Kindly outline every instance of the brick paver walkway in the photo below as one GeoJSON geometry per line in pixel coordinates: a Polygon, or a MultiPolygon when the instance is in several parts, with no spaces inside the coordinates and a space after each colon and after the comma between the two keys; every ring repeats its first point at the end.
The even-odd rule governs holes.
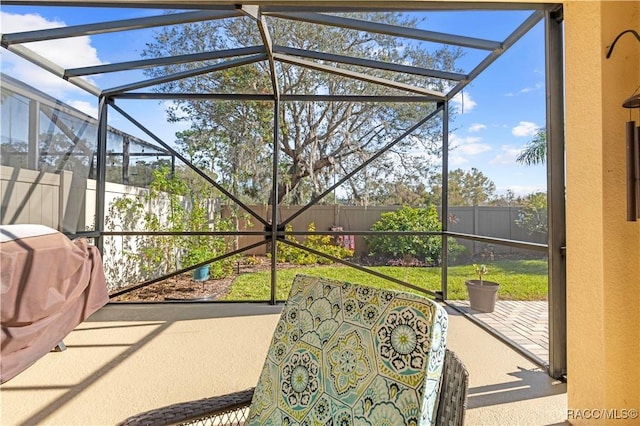
{"type": "Polygon", "coordinates": [[[542,361],[548,364],[549,352],[548,305],[548,301],[509,301],[497,300],[494,312],[490,313],[483,313],[470,309],[468,301],[449,301],[448,303],[462,310],[468,315],[482,322],[494,331],[510,340],[542,361]]]}

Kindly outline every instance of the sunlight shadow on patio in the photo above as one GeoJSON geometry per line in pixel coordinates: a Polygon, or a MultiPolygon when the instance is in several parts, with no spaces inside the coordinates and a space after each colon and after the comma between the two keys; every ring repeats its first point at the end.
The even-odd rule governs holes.
{"type": "Polygon", "coordinates": [[[58,353],[49,353],[21,374],[2,386],[2,424],[113,424],[133,413],[178,401],[194,399],[248,387],[255,383],[281,307],[255,304],[200,304],[126,305],[110,304],[97,312],[64,339],[68,350],[58,353]]]}
{"type": "MultiPolygon", "coordinates": [[[[125,350],[105,362],[94,371],[87,374],[76,382],[65,385],[30,385],[16,384],[12,381],[2,386],[3,406],[6,400],[11,400],[14,393],[24,397],[25,392],[32,391],[42,395],[51,394],[43,391],[65,391],[61,394],[56,392],[52,399],[44,405],[35,403],[32,408],[41,407],[19,422],[24,425],[34,425],[43,424],[50,416],[59,411],[70,402],[86,391],[102,377],[118,367],[121,363],[141,349],[171,326],[171,322],[162,323],[146,324],[141,328],[155,327],[134,343],[102,344],[68,344],[66,353],[60,354],[50,353],[38,362],[51,360],[54,365],[66,355],[75,355],[80,353],[80,349],[89,349],[93,352],[102,351],[107,349],[126,348],[125,350]],[[56,360],[56,355],[61,355],[56,360]]],[[[83,360],[75,359],[70,362],[70,367],[83,365],[83,360]]],[[[42,382],[50,381],[52,377],[40,376],[42,382]]],[[[2,408],[5,419],[11,410],[2,408]]],[[[90,331],[97,332],[101,331],[102,327],[97,327],[90,331]]],[[[65,379],[74,379],[72,371],[65,379]]],[[[77,341],[70,336],[68,341],[77,341]]],[[[35,364],[31,369],[37,369],[35,364]]],[[[132,326],[123,326],[127,329],[132,326]]],[[[71,333],[77,333],[78,329],[71,333]]]]}
{"type": "Polygon", "coordinates": [[[548,376],[544,370],[467,319],[463,315],[452,308],[448,308],[450,323],[448,334],[448,347],[455,351],[465,364],[470,372],[470,378],[466,424],[471,425],[504,425],[508,424],[533,425],[561,424],[565,421],[567,414],[566,384],[559,382],[548,376]]]}
{"type": "MultiPolygon", "coordinates": [[[[193,304],[107,305],[65,338],[68,350],[60,353],[49,353],[24,372],[0,388],[2,392],[1,408],[3,424],[113,424],[133,414],[168,404],[224,394],[254,386],[257,380],[281,307],[262,304],[193,304]]],[[[557,383],[529,361],[454,311],[450,313],[448,345],[463,360],[470,372],[470,388],[466,424],[541,424],[562,423],[566,417],[566,385],[557,383]]]]}
{"type": "Polygon", "coordinates": [[[548,387],[549,377],[546,371],[539,368],[530,369],[519,367],[519,371],[508,373],[507,374],[520,380],[473,387],[469,389],[467,408],[485,407],[492,405],[508,403],[528,399],[540,398],[552,395],[557,395],[566,393],[566,385],[559,382],[552,383],[552,387],[548,387]]]}

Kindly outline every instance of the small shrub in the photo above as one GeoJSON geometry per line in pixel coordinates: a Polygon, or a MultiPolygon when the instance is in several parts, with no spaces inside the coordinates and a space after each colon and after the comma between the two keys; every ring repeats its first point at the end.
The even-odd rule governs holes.
{"type": "MultiPolygon", "coordinates": [[[[210,204],[215,195],[210,189],[203,189],[189,185],[185,179],[175,176],[168,167],[161,167],[153,171],[154,178],[142,201],[124,196],[116,199],[110,204],[105,223],[109,230],[141,228],[145,231],[168,231],[179,232],[184,231],[235,230],[233,218],[223,218],[211,212],[210,204]]],[[[118,282],[118,287],[152,278],[220,256],[229,250],[230,242],[224,236],[204,235],[196,236],[174,235],[141,235],[133,237],[123,237],[120,244],[112,244],[108,246],[108,258],[105,262],[107,272],[114,283],[118,282]]],[[[210,278],[215,279],[232,275],[236,255],[210,264],[210,278]]]]}
{"type": "MultiPolygon", "coordinates": [[[[413,235],[409,236],[387,235],[377,235],[366,238],[371,251],[369,255],[390,257],[394,259],[404,259],[409,256],[429,264],[436,265],[440,264],[442,251],[441,237],[437,235],[413,235]]],[[[442,229],[436,208],[432,206],[428,208],[414,208],[405,206],[394,212],[383,213],[380,220],[373,224],[371,231],[402,231],[427,232],[432,231],[436,232],[442,229]]],[[[448,241],[449,255],[455,258],[465,250],[463,246],[458,243],[451,237],[448,241]]]]}
{"type": "MultiPolygon", "coordinates": [[[[229,247],[228,241],[222,236],[204,235],[206,236],[185,236],[183,242],[183,246],[185,253],[182,258],[183,267],[191,266],[222,255],[228,251],[229,247]]],[[[212,223],[211,228],[208,222],[209,218],[203,213],[207,211],[201,206],[196,205],[192,210],[188,223],[189,229],[200,231],[205,231],[211,229],[223,231],[233,230],[232,220],[219,218],[212,223]]],[[[218,279],[227,277],[233,274],[234,265],[239,255],[228,257],[210,264],[210,270],[209,275],[211,279],[218,279]]]]}
{"type": "MultiPolygon", "coordinates": [[[[298,265],[329,264],[333,262],[329,259],[309,252],[287,244],[278,242],[277,258],[279,262],[287,262],[298,265]]],[[[353,256],[353,250],[340,246],[334,244],[331,236],[327,235],[310,235],[307,239],[306,246],[340,259],[347,258],[353,256]]],[[[309,224],[307,231],[312,232],[316,230],[314,222],[309,224]]],[[[293,236],[287,236],[286,239],[300,244],[293,236]]],[[[289,232],[292,231],[292,225],[287,225],[285,230],[289,232]]]]}
{"type": "Polygon", "coordinates": [[[232,275],[234,271],[234,258],[226,258],[226,259],[212,263],[210,265],[210,270],[209,275],[211,279],[220,279],[228,277],[232,275]]]}
{"type": "MultiPolygon", "coordinates": [[[[316,250],[340,259],[348,258],[353,256],[354,251],[339,245],[334,244],[334,239],[329,235],[310,235],[307,239],[307,246],[316,250]]],[[[326,258],[320,256],[316,256],[318,259],[317,263],[329,264],[333,262],[326,258]]],[[[313,222],[309,224],[308,231],[312,232],[316,231],[315,226],[313,222]]]]}
{"type": "Polygon", "coordinates": [[[256,266],[262,264],[262,260],[254,255],[250,255],[243,258],[243,263],[248,266],[256,266]]]}
{"type": "Polygon", "coordinates": [[[531,234],[538,233],[545,234],[548,232],[547,221],[547,198],[546,193],[539,192],[537,193],[529,194],[524,200],[522,209],[518,215],[518,217],[515,221],[516,225],[527,230],[531,234]]]}

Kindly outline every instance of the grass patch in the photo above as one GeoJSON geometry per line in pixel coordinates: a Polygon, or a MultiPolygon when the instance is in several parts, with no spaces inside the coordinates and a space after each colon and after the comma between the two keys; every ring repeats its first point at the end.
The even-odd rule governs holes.
{"type": "MultiPolygon", "coordinates": [[[[484,279],[500,283],[498,298],[505,300],[547,300],[547,260],[499,260],[487,264],[490,273],[484,279]]],[[[367,285],[374,287],[417,292],[381,278],[344,266],[311,266],[278,270],[276,296],[278,300],[285,300],[290,290],[292,281],[296,274],[302,274],[318,276],[367,285]]],[[[269,300],[271,271],[242,274],[237,277],[225,299],[230,300],[269,300]]],[[[440,291],[441,268],[380,266],[370,268],[379,272],[431,291],[440,291]]],[[[468,299],[464,280],[476,278],[472,265],[451,266],[448,271],[448,298],[454,300],[468,299]]]]}

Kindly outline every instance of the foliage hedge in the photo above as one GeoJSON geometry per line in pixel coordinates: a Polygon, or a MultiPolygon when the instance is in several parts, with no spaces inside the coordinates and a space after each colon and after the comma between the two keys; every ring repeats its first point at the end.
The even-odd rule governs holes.
{"type": "MultiPolygon", "coordinates": [[[[277,256],[278,262],[286,262],[298,265],[329,264],[334,263],[330,259],[317,255],[290,245],[285,243],[279,242],[277,248],[277,256]]],[[[340,259],[348,258],[353,256],[354,252],[353,250],[334,244],[332,236],[327,235],[309,235],[304,245],[308,247],[340,259]]],[[[315,225],[312,221],[308,227],[308,232],[315,232],[315,225]]],[[[285,239],[300,244],[295,237],[288,235],[285,239]]],[[[284,229],[289,232],[293,230],[290,224],[284,229]]]]}
{"type": "MultiPolygon", "coordinates": [[[[410,235],[406,236],[392,235],[374,235],[366,238],[370,251],[371,256],[389,257],[393,259],[412,257],[422,262],[433,265],[439,265],[442,258],[442,244],[440,235],[410,235]]],[[[382,213],[380,220],[374,223],[370,230],[374,231],[437,232],[443,230],[436,208],[432,206],[425,208],[416,208],[404,206],[398,211],[382,213]]],[[[448,242],[449,255],[455,258],[466,249],[451,237],[448,242]]]]}

